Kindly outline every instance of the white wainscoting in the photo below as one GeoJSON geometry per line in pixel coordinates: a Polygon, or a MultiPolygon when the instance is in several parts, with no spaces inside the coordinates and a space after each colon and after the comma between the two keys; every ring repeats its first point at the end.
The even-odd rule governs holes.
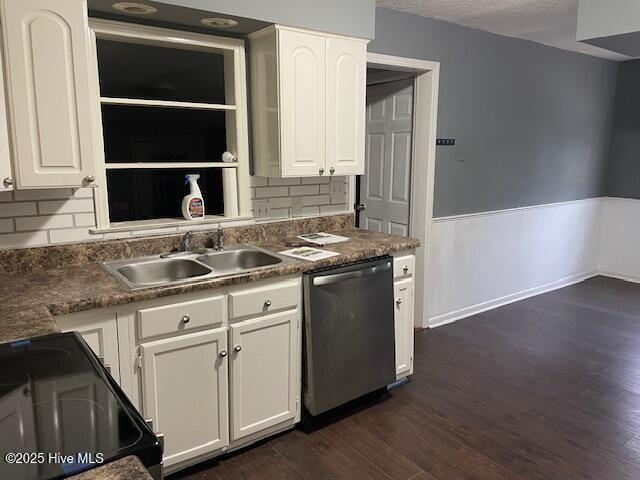
{"type": "MultiPolygon", "coordinates": [[[[597,274],[599,263],[600,231],[602,198],[583,200],[434,219],[433,223],[430,262],[430,280],[429,327],[439,326],[502,305],[581,281],[597,274]]],[[[636,240],[640,227],[640,220],[636,225],[636,240]]],[[[640,255],[636,254],[636,259],[640,263],[640,255]]]]}
{"type": "Polygon", "coordinates": [[[601,235],[601,249],[599,270],[602,275],[609,276],[635,282],[640,283],[640,200],[623,198],[606,197],[602,199],[603,205],[603,211],[601,235]]]}

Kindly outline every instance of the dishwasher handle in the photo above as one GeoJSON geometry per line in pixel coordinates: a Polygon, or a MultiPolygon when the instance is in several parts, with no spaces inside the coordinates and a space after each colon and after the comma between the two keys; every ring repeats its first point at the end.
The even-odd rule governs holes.
{"type": "Polygon", "coordinates": [[[333,274],[321,275],[315,276],[312,283],[316,286],[327,285],[337,283],[343,281],[354,279],[376,274],[391,269],[391,261],[387,261],[386,263],[380,264],[375,266],[353,271],[333,274]]]}

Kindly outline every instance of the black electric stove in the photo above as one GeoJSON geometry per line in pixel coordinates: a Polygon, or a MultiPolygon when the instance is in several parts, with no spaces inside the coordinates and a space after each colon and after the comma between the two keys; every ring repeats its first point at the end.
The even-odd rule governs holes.
{"type": "Polygon", "coordinates": [[[44,336],[0,345],[0,479],[56,479],[69,477],[79,472],[131,455],[137,455],[147,468],[157,469],[163,459],[160,441],[77,332],[44,336]]]}

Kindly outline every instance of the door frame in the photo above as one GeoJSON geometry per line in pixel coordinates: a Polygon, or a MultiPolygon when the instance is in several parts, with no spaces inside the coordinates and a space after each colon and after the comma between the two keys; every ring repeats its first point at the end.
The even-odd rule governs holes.
{"type": "MultiPolygon", "coordinates": [[[[437,119],[440,63],[438,62],[367,52],[367,67],[371,67],[390,70],[411,72],[416,74],[414,82],[414,105],[413,136],[411,162],[411,186],[409,235],[421,241],[421,247],[416,250],[415,297],[414,326],[426,329],[429,325],[430,274],[429,263],[430,256],[434,190],[437,119]],[[426,188],[416,188],[424,184],[416,179],[426,179],[426,188]],[[414,208],[418,205],[423,205],[427,208],[414,208]]],[[[355,204],[356,177],[350,176],[350,206],[355,204]]]]}

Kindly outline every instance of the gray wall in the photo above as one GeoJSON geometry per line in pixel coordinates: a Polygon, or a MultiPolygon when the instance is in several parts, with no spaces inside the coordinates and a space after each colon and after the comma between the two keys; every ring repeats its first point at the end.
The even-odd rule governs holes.
{"type": "Polygon", "coordinates": [[[373,38],[375,25],[375,0],[241,0],[155,0],[158,2],[190,8],[227,14],[274,23],[366,38],[373,38]]]}
{"type": "Polygon", "coordinates": [[[640,198],[640,60],[636,60],[619,63],[618,79],[617,83],[611,151],[607,189],[607,194],[611,196],[633,198],[640,198]]]}
{"type": "Polygon", "coordinates": [[[527,206],[600,196],[605,192],[607,162],[617,66],[608,61],[386,9],[376,8],[376,39],[370,43],[368,51],[439,61],[441,66],[438,129],[438,137],[457,138],[457,147],[437,147],[434,213],[436,217],[527,206]]]}

